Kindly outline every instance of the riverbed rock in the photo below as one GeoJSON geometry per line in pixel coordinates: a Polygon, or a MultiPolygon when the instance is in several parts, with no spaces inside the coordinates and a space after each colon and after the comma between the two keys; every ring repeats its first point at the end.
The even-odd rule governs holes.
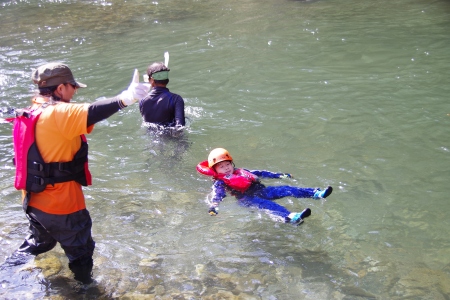
{"type": "Polygon", "coordinates": [[[447,300],[450,294],[450,276],[447,274],[439,270],[434,270],[423,268],[415,268],[410,272],[404,276],[396,283],[392,289],[391,294],[400,296],[398,298],[404,299],[409,298],[413,299],[447,300]]]}
{"type": "Polygon", "coordinates": [[[197,276],[201,276],[204,272],[205,268],[205,265],[203,264],[198,264],[194,266],[196,267],[195,268],[197,276]]]}
{"type": "Polygon", "coordinates": [[[46,278],[59,273],[60,272],[62,268],[62,264],[60,260],[56,255],[49,253],[44,253],[46,254],[38,255],[35,259],[35,263],[36,267],[41,269],[44,276],[46,278]]]}
{"type": "Polygon", "coordinates": [[[260,300],[261,298],[262,297],[253,296],[255,295],[251,295],[244,293],[239,294],[236,298],[238,300],[260,300]]]}
{"type": "Polygon", "coordinates": [[[256,290],[259,286],[263,284],[263,278],[261,274],[249,274],[245,276],[232,276],[231,280],[236,286],[234,290],[235,293],[238,294],[244,292],[252,292],[256,290]]]}
{"type": "Polygon", "coordinates": [[[156,268],[160,266],[163,261],[163,258],[157,256],[159,255],[156,254],[150,254],[149,257],[143,259],[139,262],[139,266],[142,267],[156,268]]]}
{"type": "Polygon", "coordinates": [[[207,300],[234,300],[238,299],[232,292],[220,290],[217,293],[203,297],[202,298],[202,299],[207,300]]]}
{"type": "Polygon", "coordinates": [[[157,285],[156,287],[155,285],[154,291],[156,295],[164,295],[165,291],[166,291],[164,286],[162,285],[157,285]]]}
{"type": "Polygon", "coordinates": [[[156,299],[156,296],[152,294],[141,294],[130,292],[129,292],[120,297],[120,299],[125,300],[151,300],[156,299]]]}

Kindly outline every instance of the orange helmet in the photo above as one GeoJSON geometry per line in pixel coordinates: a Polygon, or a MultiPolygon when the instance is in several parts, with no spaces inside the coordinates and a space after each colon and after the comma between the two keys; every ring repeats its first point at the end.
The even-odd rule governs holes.
{"type": "Polygon", "coordinates": [[[223,148],[216,148],[211,151],[208,157],[208,166],[211,168],[216,164],[223,161],[231,161],[233,160],[231,156],[227,150],[223,148]]]}

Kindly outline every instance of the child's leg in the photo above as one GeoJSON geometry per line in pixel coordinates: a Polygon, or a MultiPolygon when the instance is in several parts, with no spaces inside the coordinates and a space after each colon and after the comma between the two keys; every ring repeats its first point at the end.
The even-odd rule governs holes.
{"type": "Polygon", "coordinates": [[[297,198],[313,198],[315,193],[318,190],[315,188],[307,188],[288,186],[267,186],[267,187],[257,192],[258,196],[266,199],[273,200],[285,197],[291,196],[297,198]]]}
{"type": "Polygon", "coordinates": [[[282,217],[283,218],[287,217],[291,212],[284,207],[280,205],[275,202],[268,200],[252,196],[245,196],[245,197],[238,199],[240,204],[247,207],[257,207],[255,208],[266,210],[271,214],[282,217]]]}
{"type": "Polygon", "coordinates": [[[284,207],[272,201],[252,196],[247,196],[242,198],[238,199],[240,204],[247,207],[255,207],[259,209],[265,210],[272,215],[281,217],[284,222],[289,223],[299,224],[303,222],[303,219],[311,215],[311,210],[308,208],[299,213],[292,213],[284,207]]]}

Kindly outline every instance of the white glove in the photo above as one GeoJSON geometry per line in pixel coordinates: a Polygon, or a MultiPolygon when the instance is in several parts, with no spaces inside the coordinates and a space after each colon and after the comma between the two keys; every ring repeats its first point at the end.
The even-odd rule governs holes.
{"type": "Polygon", "coordinates": [[[150,84],[140,83],[139,82],[139,70],[135,69],[131,83],[127,90],[123,91],[119,96],[119,99],[121,99],[124,105],[128,106],[143,98],[147,95],[151,88],[150,84]]]}

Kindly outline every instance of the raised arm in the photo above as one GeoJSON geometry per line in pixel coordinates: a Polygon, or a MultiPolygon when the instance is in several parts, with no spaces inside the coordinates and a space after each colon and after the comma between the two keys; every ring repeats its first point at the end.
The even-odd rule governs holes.
{"type": "Polygon", "coordinates": [[[264,170],[246,170],[257,176],[263,178],[292,178],[291,174],[285,173],[277,173],[264,170]]]}
{"type": "Polygon", "coordinates": [[[99,100],[89,105],[88,112],[87,125],[88,127],[111,116],[112,115],[125,107],[130,105],[143,98],[146,96],[150,88],[149,84],[139,83],[139,73],[137,69],[136,69],[133,75],[131,83],[128,88],[129,89],[123,91],[122,93],[115,97],[106,99],[99,100]]]}
{"type": "Polygon", "coordinates": [[[89,105],[88,109],[88,113],[87,124],[88,127],[97,123],[109,117],[120,110],[125,107],[122,102],[122,100],[118,97],[111,98],[99,100],[89,105]]]}

